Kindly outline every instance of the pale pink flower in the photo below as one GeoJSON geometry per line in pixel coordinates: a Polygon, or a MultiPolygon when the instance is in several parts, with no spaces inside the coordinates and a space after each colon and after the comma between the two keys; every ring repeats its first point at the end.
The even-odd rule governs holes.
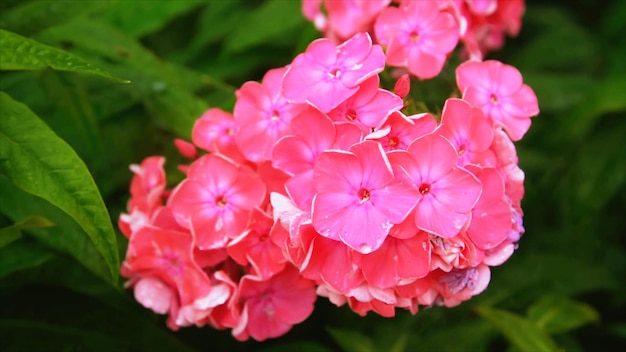
{"type": "Polygon", "coordinates": [[[464,230],[456,236],[451,238],[445,238],[435,235],[431,235],[430,240],[432,245],[431,266],[431,270],[439,269],[448,272],[455,268],[460,269],[475,266],[481,263],[484,258],[484,252],[478,248],[469,238],[466,232],[464,230]]]}
{"type": "Polygon", "coordinates": [[[191,229],[198,247],[202,249],[210,249],[222,247],[231,239],[236,237],[245,231],[254,208],[260,206],[265,197],[266,188],[256,173],[244,166],[238,165],[230,160],[215,154],[209,154],[200,158],[190,166],[188,177],[178,185],[169,198],[168,203],[177,221],[181,226],[191,229]]]}
{"type": "Polygon", "coordinates": [[[270,158],[273,147],[277,140],[290,132],[290,122],[292,118],[304,109],[307,105],[288,103],[281,94],[281,82],[286,68],[271,69],[266,73],[261,83],[251,81],[247,82],[236,92],[237,100],[235,104],[233,114],[236,125],[235,138],[237,145],[248,160],[259,162],[270,158]]]}
{"type": "Polygon", "coordinates": [[[470,172],[457,166],[458,155],[450,142],[440,135],[432,134],[418,139],[410,145],[407,151],[393,151],[388,153],[389,158],[392,163],[404,168],[412,179],[419,191],[415,214],[416,225],[421,229],[448,238],[455,236],[466,224],[469,219],[471,210],[475,204],[481,192],[481,184],[470,172]]]}
{"type": "Polygon", "coordinates": [[[483,165],[495,165],[495,155],[489,149],[493,141],[494,128],[492,122],[484,116],[482,111],[478,108],[473,107],[465,101],[460,99],[451,98],[446,101],[443,108],[441,124],[437,129],[437,133],[445,137],[455,146],[458,154],[458,165],[461,166],[471,163],[483,165]]]}
{"type": "Polygon", "coordinates": [[[515,67],[493,60],[483,62],[467,61],[460,65],[456,70],[457,85],[463,94],[463,99],[482,110],[486,116],[493,120],[496,124],[503,127],[514,141],[520,140],[529,128],[531,123],[530,118],[538,114],[539,109],[536,95],[530,87],[523,83],[522,75],[515,67]]]}
{"type": "Polygon", "coordinates": [[[373,128],[378,128],[386,119],[392,111],[398,110],[403,107],[402,99],[398,96],[386,90],[379,88],[380,80],[378,76],[374,76],[361,83],[358,91],[353,95],[328,113],[328,116],[335,121],[347,121],[352,122],[360,126],[365,133],[370,133],[373,128]]]}
{"type": "Polygon", "coordinates": [[[384,54],[381,47],[373,44],[369,35],[365,33],[358,33],[347,41],[337,46],[328,39],[324,38],[313,41],[307,48],[305,52],[297,56],[287,70],[283,78],[282,89],[283,96],[292,102],[297,103],[309,102],[324,112],[328,112],[357,92],[362,82],[383,70],[384,66],[384,54]]]}
{"type": "Polygon", "coordinates": [[[234,337],[240,340],[245,340],[251,337],[257,341],[261,341],[283,335],[295,324],[302,322],[312,313],[316,298],[315,289],[313,281],[302,278],[293,266],[287,266],[284,270],[268,279],[264,280],[256,276],[246,275],[241,279],[239,287],[239,300],[243,307],[239,324],[232,331],[234,337]]]}
{"type": "Polygon", "coordinates": [[[459,25],[450,13],[441,11],[436,1],[403,1],[399,7],[388,7],[381,12],[375,23],[375,33],[378,41],[387,48],[386,55],[386,63],[392,66],[408,68],[410,73],[422,79],[434,78],[442,69],[448,55],[458,43],[459,35],[459,25]]]}
{"type": "Polygon", "coordinates": [[[404,177],[395,177],[390,164],[380,144],[370,141],[365,141],[351,147],[349,151],[330,150],[321,154],[315,166],[315,186],[317,193],[314,199],[311,213],[313,226],[321,235],[336,240],[340,240],[350,247],[364,254],[377,250],[388,234],[392,225],[402,222],[414,207],[418,194],[414,185],[405,183],[404,177]]]}

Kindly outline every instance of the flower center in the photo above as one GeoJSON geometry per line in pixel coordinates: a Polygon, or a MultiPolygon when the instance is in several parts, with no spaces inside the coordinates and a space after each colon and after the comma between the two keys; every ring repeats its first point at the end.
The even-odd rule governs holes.
{"type": "Polygon", "coordinates": [[[222,207],[226,206],[227,202],[227,201],[226,197],[222,195],[216,198],[215,203],[218,207],[222,207]]]}
{"type": "Polygon", "coordinates": [[[418,189],[419,191],[422,195],[426,195],[430,192],[431,188],[431,185],[426,183],[424,183],[420,185],[418,189]]]}
{"type": "Polygon", "coordinates": [[[335,78],[339,78],[341,74],[341,70],[338,68],[334,68],[329,71],[328,72],[329,77],[334,79],[335,78]]]}
{"type": "Polygon", "coordinates": [[[360,203],[362,204],[370,200],[371,196],[371,195],[370,191],[364,188],[362,188],[358,191],[358,195],[360,199],[360,203]]]}
{"type": "Polygon", "coordinates": [[[461,144],[459,147],[458,151],[458,155],[461,156],[465,153],[466,149],[466,148],[465,144],[461,144]]]}
{"type": "Polygon", "coordinates": [[[399,140],[397,136],[393,136],[395,137],[390,137],[388,140],[388,146],[391,147],[395,147],[399,144],[399,140]]]}
{"type": "Polygon", "coordinates": [[[415,30],[414,30],[409,33],[409,37],[412,43],[415,43],[419,41],[419,33],[415,30]]]}
{"type": "Polygon", "coordinates": [[[490,97],[491,103],[493,105],[497,105],[498,103],[498,99],[496,95],[492,93],[490,97]]]}
{"type": "Polygon", "coordinates": [[[346,118],[351,121],[354,121],[356,119],[357,115],[355,111],[351,109],[352,110],[348,110],[346,114],[346,118]]]}
{"type": "Polygon", "coordinates": [[[271,119],[273,121],[279,121],[280,119],[280,115],[278,111],[277,110],[273,110],[272,112],[271,119]]]}

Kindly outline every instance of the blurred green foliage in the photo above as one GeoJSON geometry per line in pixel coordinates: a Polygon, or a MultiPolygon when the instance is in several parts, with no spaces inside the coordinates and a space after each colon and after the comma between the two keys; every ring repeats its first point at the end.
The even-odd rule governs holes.
{"type": "MultiPolygon", "coordinates": [[[[164,154],[168,159],[170,183],[181,179],[174,169],[179,160],[172,143],[174,137],[188,138],[194,121],[208,106],[232,110],[235,89],[248,80],[260,80],[268,69],[285,65],[319,33],[301,16],[299,1],[12,1],[0,3],[0,91],[0,130],[5,141],[14,134],[26,138],[21,150],[10,150],[6,141],[1,143],[0,168],[0,351],[190,351],[194,350],[263,351],[553,351],[615,350],[626,345],[626,224],[626,36],[626,2],[579,0],[569,2],[529,0],[520,37],[508,40],[504,49],[489,56],[518,67],[537,94],[542,112],[518,147],[520,165],[526,174],[526,194],[523,204],[526,233],[510,261],[493,269],[490,287],[482,294],[454,309],[437,308],[422,309],[415,317],[401,310],[393,320],[373,315],[362,317],[319,298],[314,314],[282,338],[265,342],[236,342],[227,331],[191,327],[175,333],[166,330],[163,319],[138,305],[117,279],[117,258],[125,255],[126,239],[110,227],[125,208],[131,174],[127,167],[149,155],[164,154]],[[17,34],[47,54],[58,54],[73,65],[62,67],[44,60],[13,63],[11,45],[17,34]],[[26,177],[43,178],[59,172],[68,174],[45,181],[51,188],[35,190],[26,177]],[[20,166],[7,163],[16,160],[14,152],[32,156],[20,166]],[[77,199],[74,186],[93,188],[90,194],[77,199]],[[18,174],[34,167],[44,170],[39,174],[18,174]],[[78,200],[70,209],[63,198],[78,200]],[[104,76],[132,81],[128,85],[104,76]]],[[[428,82],[413,89],[425,92],[423,106],[434,109],[450,84],[449,80],[428,82]]]]}

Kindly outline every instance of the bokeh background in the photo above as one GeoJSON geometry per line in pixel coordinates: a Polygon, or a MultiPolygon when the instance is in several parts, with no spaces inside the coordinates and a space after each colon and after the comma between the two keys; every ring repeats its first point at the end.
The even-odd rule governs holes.
{"type": "MultiPolygon", "coordinates": [[[[621,0],[528,0],[521,33],[517,38],[508,38],[503,49],[488,56],[517,67],[538,96],[541,111],[525,138],[517,144],[521,167],[526,173],[526,195],[523,203],[525,232],[513,257],[502,266],[493,268],[490,286],[483,294],[453,309],[434,307],[421,310],[415,317],[401,310],[394,319],[356,315],[346,307],[337,308],[321,297],[312,316],[280,339],[263,342],[236,342],[227,331],[191,327],[173,333],[165,328],[164,319],[141,307],[119,281],[116,287],[102,279],[90,244],[76,224],[41,199],[18,192],[0,176],[0,229],[30,214],[42,214],[60,224],[54,228],[27,231],[21,239],[0,250],[0,350],[5,351],[353,351],[508,351],[550,349],[547,339],[564,351],[616,350],[626,347],[626,34],[626,2],[621,0]],[[71,251],[54,241],[59,235],[77,239],[71,251]],[[88,271],[84,264],[94,260],[88,271]]],[[[183,177],[174,170],[180,161],[172,142],[175,137],[189,138],[194,120],[209,107],[233,108],[235,90],[246,80],[260,80],[268,69],[286,65],[319,34],[301,15],[299,0],[134,1],[42,1],[3,0],[0,4],[0,28],[67,50],[133,83],[125,84],[97,77],[50,70],[0,72],[0,89],[26,105],[73,147],[92,173],[114,223],[126,205],[131,174],[127,166],[151,155],[166,155],[171,184],[183,177]]],[[[416,91],[437,92],[437,83],[413,84],[416,91]]],[[[118,232],[119,253],[123,259],[127,240],[118,232]]],[[[445,94],[423,97],[430,102],[444,101],[445,94]]]]}

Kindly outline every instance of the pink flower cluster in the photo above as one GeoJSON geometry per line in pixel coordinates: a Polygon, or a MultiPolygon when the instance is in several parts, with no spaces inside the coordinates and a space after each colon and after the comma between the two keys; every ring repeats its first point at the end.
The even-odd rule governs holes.
{"type": "Polygon", "coordinates": [[[379,44],[386,48],[386,63],[391,66],[405,68],[413,75],[422,79],[433,78],[439,74],[448,56],[459,42],[463,43],[466,54],[472,59],[481,60],[487,52],[503,46],[505,34],[516,36],[521,28],[521,20],[524,10],[524,0],[405,0],[401,1],[381,0],[360,1],[356,0],[303,0],[302,9],[306,18],[312,21],[325,36],[337,43],[341,42],[360,32],[369,32],[379,44]]]}
{"type": "MultiPolygon", "coordinates": [[[[180,167],[187,177],[171,189],[167,190],[163,156],[150,157],[130,168],[134,173],[127,213],[118,222],[130,245],[121,271],[139,302],[156,313],[168,315],[167,325],[172,329],[192,325],[231,329],[234,338],[263,340],[281,335],[311,315],[316,297],[322,295],[338,306],[346,304],[360,316],[372,311],[386,317],[394,316],[396,307],[416,313],[419,307],[435,305],[455,306],[484,290],[490,279],[490,266],[500,265],[510,257],[523,231],[520,203],[525,189],[513,141],[521,138],[530,125],[530,117],[538,114],[537,99],[515,68],[496,61],[467,61],[457,68],[457,84],[463,98],[448,98],[439,117],[428,113],[406,116],[403,98],[410,92],[406,76],[396,84],[395,93],[380,87],[379,74],[386,66],[382,46],[373,43],[368,33],[358,33],[339,45],[326,38],[314,41],[286,67],[270,70],[260,82],[246,82],[237,92],[233,114],[213,108],[198,119],[192,131],[192,143],[176,140],[177,147],[191,162],[180,167]]],[[[447,21],[432,20],[438,26],[447,21]]]]}

